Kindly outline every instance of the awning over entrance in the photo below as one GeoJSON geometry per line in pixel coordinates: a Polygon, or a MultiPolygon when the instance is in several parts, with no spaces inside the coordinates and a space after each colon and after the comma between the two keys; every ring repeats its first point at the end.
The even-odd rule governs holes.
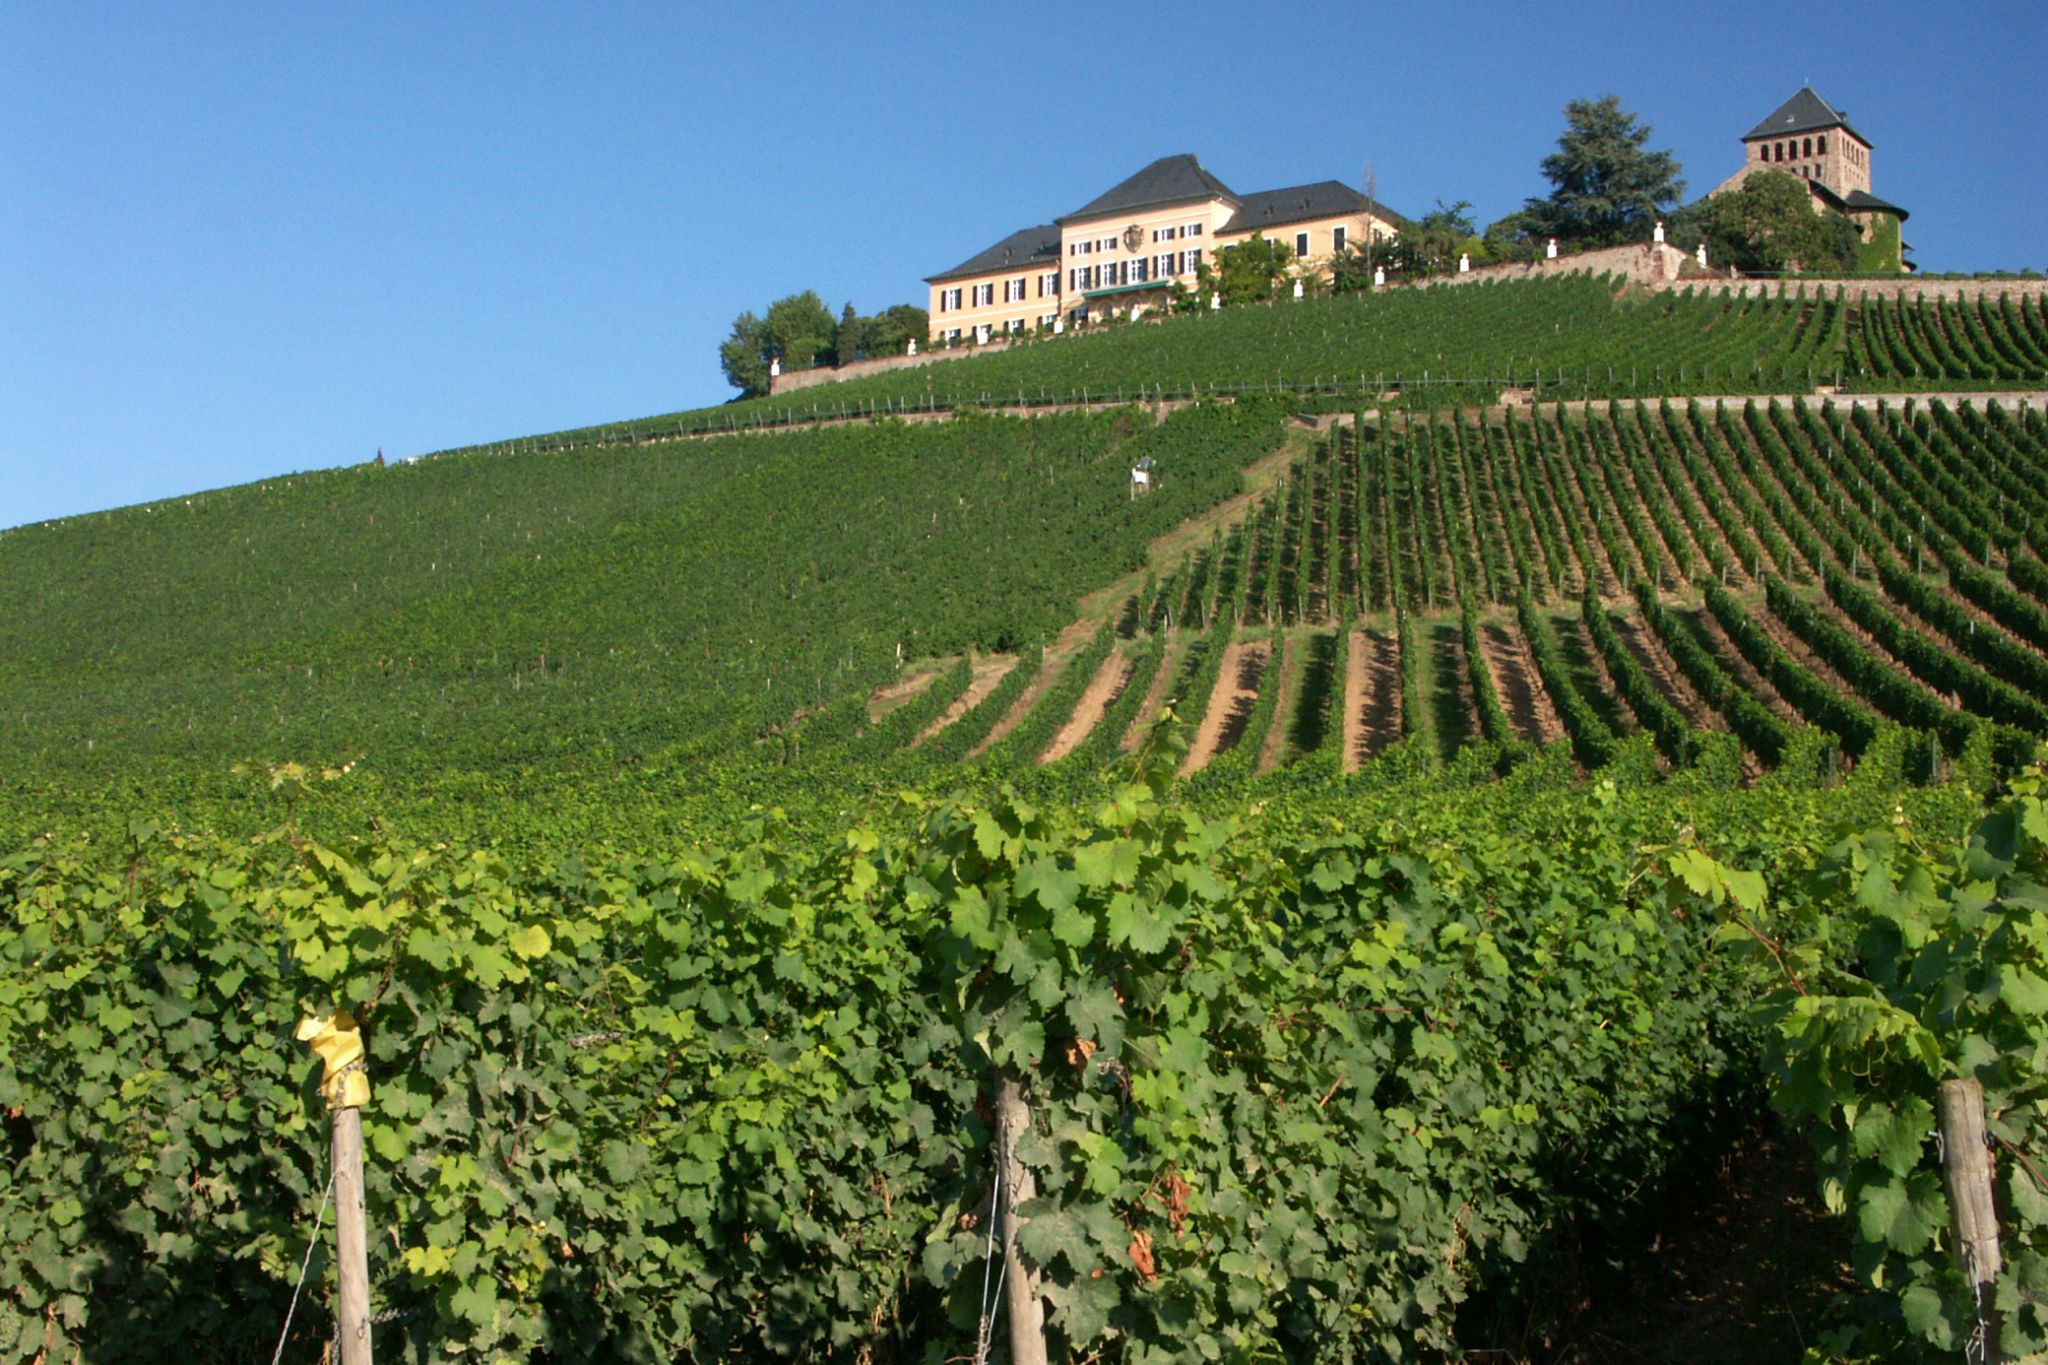
{"type": "Polygon", "coordinates": [[[1167,280],[1154,280],[1093,290],[1083,292],[1081,296],[1084,301],[1091,301],[1096,299],[1147,291],[1157,291],[1164,292],[1170,289],[1175,281],[1167,280]]]}

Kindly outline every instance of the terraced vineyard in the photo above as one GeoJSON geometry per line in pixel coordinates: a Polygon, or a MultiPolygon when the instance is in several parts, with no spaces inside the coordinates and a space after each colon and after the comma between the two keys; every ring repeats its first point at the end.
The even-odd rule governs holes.
{"type": "Polygon", "coordinates": [[[561,449],[856,418],[918,415],[968,406],[1019,407],[1263,393],[1285,394],[1299,406],[1332,411],[1389,401],[1415,407],[1489,401],[1505,388],[1529,389],[1545,399],[1812,392],[1821,385],[1876,392],[2033,387],[2048,382],[2048,302],[2037,292],[1974,299],[1845,298],[1840,285],[1790,283],[1770,297],[1700,291],[1620,293],[1610,278],[1577,276],[1316,299],[1097,329],[961,360],[855,378],[790,394],[505,443],[497,449],[561,449]]]}
{"type": "Polygon", "coordinates": [[[2037,409],[1947,403],[1661,402],[1358,421],[1323,439],[1229,530],[1192,549],[1123,603],[1115,642],[1106,630],[1075,658],[1049,650],[1039,707],[1064,708],[1109,660],[1126,678],[1116,700],[1145,696],[1134,714],[1065,726],[1061,761],[1091,762],[1131,741],[1161,699],[1179,697],[1191,718],[1232,717],[1217,742],[1190,755],[1189,772],[1236,750],[1261,760],[1332,752],[1345,769],[1404,743],[1426,761],[1449,761],[1469,745],[1489,745],[1503,760],[1563,736],[1588,768],[1646,744],[1661,768],[1706,765],[1753,775],[1789,764],[1857,762],[1887,733],[1886,753],[1926,778],[1955,761],[2013,763],[2048,733],[2048,428],[2037,409]],[[1121,727],[1114,746],[1087,742],[1101,725],[1121,727]],[[1276,724],[1289,740],[1268,748],[1276,724]]]}

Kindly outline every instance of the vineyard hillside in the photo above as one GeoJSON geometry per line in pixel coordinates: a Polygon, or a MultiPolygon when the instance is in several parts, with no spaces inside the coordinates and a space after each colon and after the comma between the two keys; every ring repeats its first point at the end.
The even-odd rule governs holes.
{"type": "MultiPolygon", "coordinates": [[[[1719,1328],[1727,1359],[1945,1359],[1993,1339],[2013,1358],[2048,1350],[2048,765],[2048,324],[2038,292],[1914,302],[1833,292],[1635,295],[1584,277],[1322,300],[1171,319],[745,404],[253,484],[0,532],[0,1235],[0,1362],[156,1359],[202,1339],[221,1360],[325,1360],[338,1290],[320,1241],[327,1130],[299,1020],[360,1026],[373,1095],[362,1116],[379,1359],[998,1361],[1013,1340],[1065,1361],[1601,1359],[1598,1321],[1659,1322],[1634,1265],[1692,1241],[1712,1200],[1756,1204],[1746,1152],[1786,1152],[1769,1183],[1812,1191],[1798,1253],[1819,1270],[1719,1328]],[[1943,1154],[1987,1144],[2004,1260],[1959,1259],[1943,1154]],[[1988,1140],[1931,1137],[1959,1083],[1975,1084],[1988,1140]]],[[[1677,1338],[1634,1341],[1636,1358],[1692,1358],[1677,1338]]]]}

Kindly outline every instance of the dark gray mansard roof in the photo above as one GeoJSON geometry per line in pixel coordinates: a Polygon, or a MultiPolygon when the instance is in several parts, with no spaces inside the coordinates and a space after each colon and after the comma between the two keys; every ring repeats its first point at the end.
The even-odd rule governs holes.
{"type": "Polygon", "coordinates": [[[989,273],[1009,268],[1023,269],[1058,262],[1060,253],[1060,231],[1056,225],[1048,224],[1027,228],[1013,233],[952,269],[925,278],[928,283],[989,273]]]}
{"type": "Polygon", "coordinates": [[[1361,193],[1338,181],[1325,181],[1311,184],[1248,194],[1240,198],[1238,212],[1218,232],[1227,234],[1254,231],[1292,223],[1346,214],[1370,212],[1379,218],[1399,224],[1407,221],[1382,202],[1369,200],[1361,193]]]}
{"type": "Polygon", "coordinates": [[[1893,213],[1903,222],[1910,216],[1906,210],[1859,189],[1849,191],[1845,198],[1845,202],[1848,208],[1854,211],[1874,211],[1893,213]]]}
{"type": "Polygon", "coordinates": [[[1859,189],[1851,190],[1845,195],[1838,195],[1820,180],[1803,180],[1800,182],[1832,208],[1845,212],[1883,212],[1893,214],[1902,222],[1910,216],[1907,210],[1859,189]]]}
{"type": "Polygon", "coordinates": [[[951,269],[925,278],[928,283],[1056,264],[1060,257],[1061,224],[1097,217],[1118,216],[1148,207],[1221,198],[1236,206],[1237,211],[1219,233],[1249,232],[1312,219],[1369,211],[1398,225],[1408,221],[1381,202],[1373,201],[1338,181],[1329,181],[1238,196],[1201,166],[1193,155],[1183,154],[1159,159],[1073,213],[1051,223],[1019,230],[951,269]]]}
{"type": "Polygon", "coordinates": [[[1159,159],[1075,211],[1056,220],[1062,224],[1094,217],[1125,213],[1155,206],[1217,198],[1235,201],[1237,197],[1223,183],[1202,167],[1192,154],[1182,154],[1159,159]]]}
{"type": "Polygon", "coordinates": [[[1746,143],[1781,136],[1822,130],[1839,126],[1867,146],[1874,145],[1847,123],[1845,115],[1830,106],[1808,87],[1804,87],[1741,139],[1746,143]]]}

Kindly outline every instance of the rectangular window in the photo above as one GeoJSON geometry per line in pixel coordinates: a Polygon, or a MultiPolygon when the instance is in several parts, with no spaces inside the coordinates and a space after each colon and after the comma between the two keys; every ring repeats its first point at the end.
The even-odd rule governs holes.
{"type": "Polygon", "coordinates": [[[940,294],[940,312],[957,311],[961,308],[961,289],[957,287],[943,289],[940,294]]]}
{"type": "Polygon", "coordinates": [[[1185,226],[1183,235],[1191,237],[1203,235],[1203,224],[1199,222],[1195,222],[1185,226]]]}
{"type": "Polygon", "coordinates": [[[1346,247],[1346,227],[1340,224],[1333,227],[1332,232],[1332,247],[1333,253],[1341,253],[1346,247]]]}
{"type": "Polygon", "coordinates": [[[992,304],[994,287],[992,282],[975,285],[971,287],[971,302],[973,307],[980,307],[992,304]]]}
{"type": "Polygon", "coordinates": [[[1041,330],[1049,330],[1053,325],[1057,317],[1056,313],[1040,314],[1037,320],[1037,327],[1041,330]]]}
{"type": "Polygon", "coordinates": [[[960,328],[955,327],[946,330],[943,335],[946,340],[951,341],[955,341],[959,340],[962,334],[960,328]]]}
{"type": "Polygon", "coordinates": [[[1058,295],[1059,273],[1055,271],[1039,275],[1037,289],[1037,297],[1042,298],[1058,295]]]}
{"type": "Polygon", "coordinates": [[[1192,249],[1187,252],[1187,273],[1197,273],[1201,267],[1203,252],[1199,249],[1192,249]]]}
{"type": "Polygon", "coordinates": [[[1118,240],[1114,237],[1109,237],[1100,240],[1100,250],[1106,253],[1114,252],[1118,240]]]}
{"type": "Polygon", "coordinates": [[[1021,333],[1025,327],[1025,320],[1021,317],[1007,319],[1004,325],[1005,333],[1021,333]]]}
{"type": "Polygon", "coordinates": [[[1310,232],[1302,231],[1295,234],[1295,256],[1300,259],[1306,259],[1310,253],[1310,232]]]}
{"type": "Polygon", "coordinates": [[[1142,257],[1129,262],[1130,283],[1137,284],[1146,282],[1148,262],[1142,257]]]}

